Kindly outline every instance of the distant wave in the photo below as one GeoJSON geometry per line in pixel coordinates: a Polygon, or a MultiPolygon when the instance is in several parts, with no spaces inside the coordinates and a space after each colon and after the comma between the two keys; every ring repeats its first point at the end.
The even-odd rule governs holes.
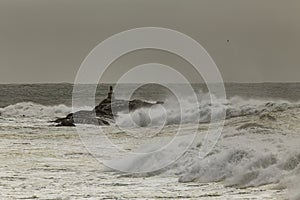
{"type": "MultiPolygon", "coordinates": [[[[166,125],[192,123],[196,123],[198,118],[201,123],[210,122],[211,118],[211,109],[213,108],[222,112],[226,111],[226,119],[230,118],[251,115],[258,115],[265,112],[274,111],[282,111],[296,107],[300,107],[300,103],[293,103],[286,101],[267,101],[251,99],[250,100],[246,100],[239,97],[234,97],[228,100],[226,104],[222,103],[218,103],[213,105],[210,102],[210,96],[207,94],[202,94],[200,98],[201,100],[198,105],[189,98],[185,98],[182,108],[179,107],[178,103],[172,99],[167,99],[163,107],[159,106],[155,106],[151,108],[145,108],[139,109],[129,114],[119,113],[116,119],[118,124],[124,126],[136,126],[136,124],[140,126],[149,125],[161,125],[163,118],[166,117],[165,122],[166,125]]],[[[20,116],[31,117],[43,117],[52,118],[65,116],[72,111],[72,108],[62,104],[51,106],[47,106],[31,102],[20,102],[0,109],[1,116],[8,117],[16,117],[20,116]]],[[[84,109],[87,110],[93,109],[89,107],[79,108],[75,109],[76,110],[84,109]]]]}
{"type": "Polygon", "coordinates": [[[12,105],[10,105],[6,107],[0,109],[1,116],[8,117],[17,117],[21,116],[30,117],[38,117],[36,118],[43,117],[59,117],[64,116],[72,110],[71,108],[64,105],[63,104],[59,105],[51,106],[46,106],[39,104],[31,102],[22,102],[12,105]]]}

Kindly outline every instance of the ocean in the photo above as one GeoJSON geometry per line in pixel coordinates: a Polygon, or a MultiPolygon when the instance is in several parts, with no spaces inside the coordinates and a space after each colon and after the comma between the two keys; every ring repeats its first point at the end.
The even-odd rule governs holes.
{"type": "MultiPolygon", "coordinates": [[[[163,105],[137,110],[131,113],[121,113],[116,118],[116,124],[103,127],[88,125],[79,125],[75,127],[57,127],[49,121],[65,116],[72,111],[72,84],[0,84],[0,181],[0,199],[300,199],[299,187],[300,165],[300,83],[225,83],[227,102],[212,104],[205,84],[192,84],[199,101],[196,108],[189,96],[181,96],[185,103],[179,108],[174,95],[166,88],[153,84],[149,84],[139,88],[131,97],[151,101],[165,101],[163,105]],[[221,135],[213,149],[203,159],[198,155],[205,140],[207,131],[211,122],[211,108],[226,112],[226,118],[221,135]],[[153,154],[159,149],[168,145],[175,138],[174,142],[163,151],[153,154]],[[114,145],[107,145],[108,140],[114,145]]],[[[98,85],[95,97],[97,104],[107,96],[109,84],[98,85]]],[[[86,97],[84,92],[89,90],[89,85],[84,85],[81,95],[93,100],[93,96],[86,97]]],[[[134,84],[122,85],[124,94],[134,84]]],[[[92,109],[89,105],[74,110],[92,109]]]]}

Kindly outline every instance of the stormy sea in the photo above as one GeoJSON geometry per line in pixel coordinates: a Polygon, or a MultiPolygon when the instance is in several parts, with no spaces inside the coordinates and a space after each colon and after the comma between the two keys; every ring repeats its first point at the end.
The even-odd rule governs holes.
{"type": "MultiPolygon", "coordinates": [[[[225,83],[227,101],[213,104],[205,84],[194,84],[193,88],[199,101],[196,108],[189,100],[189,96],[182,96],[185,102],[180,109],[171,92],[165,88],[154,84],[149,84],[139,88],[134,94],[133,98],[151,101],[163,101],[164,114],[160,112],[161,106],[152,108],[142,108],[131,113],[116,115],[116,123],[128,128],[124,131],[115,124],[100,127],[92,125],[79,125],[75,127],[56,127],[51,121],[59,117],[63,117],[75,109],[91,109],[88,105],[84,108],[72,108],[72,96],[73,84],[0,84],[0,199],[296,199],[300,199],[299,185],[300,173],[300,83],[225,83]],[[212,107],[226,112],[226,117],[222,133],[213,149],[203,158],[198,156],[210,122],[212,107]],[[148,151],[155,151],[163,142],[172,140],[179,127],[182,131],[181,138],[160,155],[149,156],[148,151]],[[189,148],[185,150],[179,158],[175,156],[196,128],[196,136],[189,148]],[[107,138],[122,151],[101,146],[100,137],[107,138]],[[150,133],[161,125],[161,115],[167,115],[162,128],[154,134],[150,133]],[[146,154],[135,156],[126,156],[128,152],[135,152],[140,150],[146,154]],[[166,159],[172,160],[169,165],[156,169],[166,159]],[[95,144],[92,150],[88,148],[84,138],[91,142],[87,145],[95,144]],[[115,169],[109,167],[104,163],[112,163],[115,169]],[[133,171],[148,171],[141,173],[128,173],[133,171]],[[200,121],[194,121],[196,115],[200,121]],[[149,109],[151,114],[149,119],[149,109]],[[131,130],[129,134],[126,130],[131,130]]],[[[98,103],[106,97],[109,84],[102,84],[97,87],[95,103],[98,103]]],[[[134,86],[128,83],[124,88],[134,86]]]]}

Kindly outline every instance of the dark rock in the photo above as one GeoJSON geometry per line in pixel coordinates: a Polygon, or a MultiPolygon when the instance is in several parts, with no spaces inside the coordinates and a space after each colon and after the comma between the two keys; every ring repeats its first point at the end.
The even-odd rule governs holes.
{"type": "Polygon", "coordinates": [[[64,118],[65,119],[61,119],[59,124],[55,125],[58,126],[75,126],[74,121],[70,119],[64,118]]]}
{"type": "Polygon", "coordinates": [[[57,126],[76,126],[73,124],[84,124],[105,125],[109,125],[114,123],[114,117],[118,115],[119,112],[131,112],[140,108],[146,108],[155,105],[159,104],[163,104],[165,102],[159,101],[153,103],[137,99],[131,100],[114,99],[113,90],[112,86],[110,86],[107,98],[100,102],[94,109],[90,111],[86,110],[82,110],[77,112],[68,114],[65,118],[59,118],[50,122],[58,123],[57,126]]]}

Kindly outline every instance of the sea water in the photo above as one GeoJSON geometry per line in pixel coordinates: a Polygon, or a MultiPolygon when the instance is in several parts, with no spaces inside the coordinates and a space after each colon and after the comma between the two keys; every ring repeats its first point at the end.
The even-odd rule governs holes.
{"type": "MultiPolygon", "coordinates": [[[[122,113],[116,119],[117,123],[127,130],[121,129],[117,126],[99,127],[88,125],[80,125],[76,127],[55,127],[50,121],[58,117],[63,117],[72,111],[72,84],[44,84],[0,85],[0,146],[1,150],[0,159],[0,199],[154,199],[299,199],[300,155],[300,83],[279,83],[239,84],[226,84],[227,102],[213,105],[210,102],[210,96],[203,84],[193,85],[199,100],[197,107],[193,104],[189,104],[189,96],[183,96],[186,102],[181,113],[171,93],[165,88],[153,84],[140,88],[133,97],[151,101],[160,100],[164,101],[164,112],[158,107],[137,110],[130,114],[122,113]],[[226,112],[226,120],[221,136],[212,151],[204,158],[200,158],[199,154],[210,120],[212,107],[216,107],[226,112]],[[176,134],[180,125],[182,132],[177,141],[165,151],[150,157],[147,153],[167,144],[176,134]],[[197,132],[192,144],[177,158],[176,156],[181,147],[186,145],[196,127],[197,132]],[[121,150],[108,148],[99,141],[101,137],[108,139],[121,150]],[[158,170],[155,168],[170,158],[170,164],[158,170]],[[156,128],[161,127],[162,115],[166,115],[163,128],[157,132],[156,128]],[[147,154],[127,156],[131,152],[141,152],[147,154]],[[133,171],[148,171],[144,173],[127,173],[133,171]],[[193,120],[198,114],[200,122],[193,120]],[[113,166],[124,171],[113,169],[107,166],[113,166]]],[[[95,102],[100,101],[106,97],[108,85],[98,85],[95,102]]],[[[122,87],[131,87],[130,83],[122,87]]],[[[87,106],[83,109],[91,109],[87,106]]]]}

